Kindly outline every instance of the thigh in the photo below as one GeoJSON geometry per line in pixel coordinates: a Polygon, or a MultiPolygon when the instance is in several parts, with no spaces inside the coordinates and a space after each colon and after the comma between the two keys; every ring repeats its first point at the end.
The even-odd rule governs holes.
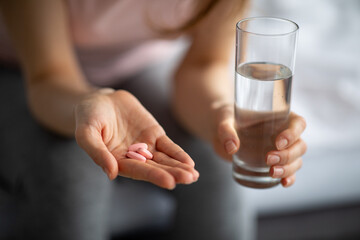
{"type": "Polygon", "coordinates": [[[110,183],[103,173],[83,151],[79,148],[74,139],[63,138],[48,132],[35,123],[27,109],[21,74],[16,71],[0,69],[1,87],[0,101],[2,113],[0,117],[1,132],[0,137],[0,178],[1,186],[9,195],[17,199],[18,214],[17,219],[22,221],[17,223],[21,229],[16,231],[20,234],[24,234],[27,238],[31,237],[39,239],[105,239],[107,234],[106,218],[109,204],[110,183]]]}

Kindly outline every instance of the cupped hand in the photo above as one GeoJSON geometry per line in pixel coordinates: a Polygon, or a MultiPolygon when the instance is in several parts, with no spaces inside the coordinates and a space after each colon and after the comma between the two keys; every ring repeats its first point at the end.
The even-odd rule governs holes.
{"type": "Polygon", "coordinates": [[[164,188],[172,189],[179,183],[184,184],[188,184],[192,183],[198,179],[199,174],[194,168],[194,162],[185,152],[168,137],[163,129],[154,118],[141,104],[133,95],[126,91],[121,90],[117,91],[109,89],[102,89],[88,96],[75,107],[76,129],[75,135],[78,143],[88,154],[94,161],[98,165],[105,171],[111,180],[115,178],[119,175],[134,179],[147,181],[164,188]],[[134,159],[127,158],[126,154],[129,146],[139,142],[143,142],[149,145],[149,150],[153,155],[153,159],[145,162],[134,159]]]}
{"type": "MultiPolygon", "coordinates": [[[[301,156],[305,154],[307,147],[305,142],[301,139],[301,135],[306,127],[306,121],[300,116],[292,112],[289,117],[289,126],[276,137],[275,144],[277,149],[269,152],[264,160],[269,167],[270,165],[270,175],[275,178],[281,178],[281,183],[284,187],[288,187],[295,183],[296,173],[301,167],[303,162],[301,156]]],[[[216,132],[213,139],[213,146],[218,155],[227,160],[232,161],[232,155],[238,151],[241,144],[236,132],[234,122],[233,105],[227,104],[217,109],[214,114],[216,132]]]]}

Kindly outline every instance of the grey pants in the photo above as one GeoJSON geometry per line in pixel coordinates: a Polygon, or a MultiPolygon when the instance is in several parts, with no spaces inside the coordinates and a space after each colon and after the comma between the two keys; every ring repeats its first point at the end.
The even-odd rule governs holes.
{"type": "Polygon", "coordinates": [[[74,139],[67,139],[53,134],[45,130],[34,121],[27,108],[22,76],[19,71],[0,68],[0,74],[0,234],[0,238],[55,239],[97,240],[108,239],[112,236],[121,236],[125,233],[149,230],[167,230],[164,239],[217,239],[228,240],[243,239],[243,212],[241,208],[240,187],[231,179],[231,165],[216,157],[211,147],[188,134],[176,123],[169,110],[169,81],[158,75],[152,73],[142,74],[119,86],[133,93],[163,126],[168,135],[186,151],[195,161],[200,174],[199,181],[191,185],[179,186],[173,191],[164,190],[148,183],[125,179],[120,177],[111,183],[102,171],[77,145],[74,139]],[[138,85],[147,90],[142,92],[138,85]]]}

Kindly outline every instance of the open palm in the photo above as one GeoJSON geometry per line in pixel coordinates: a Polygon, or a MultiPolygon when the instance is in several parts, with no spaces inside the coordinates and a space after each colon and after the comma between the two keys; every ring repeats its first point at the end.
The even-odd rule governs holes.
{"type": "Polygon", "coordinates": [[[173,189],[177,183],[189,184],[197,180],[199,176],[198,172],[194,168],[194,162],[185,152],[168,137],[163,129],[154,118],[140,103],[134,96],[125,91],[119,90],[120,91],[102,93],[101,91],[88,97],[75,107],[76,125],[76,138],[78,143],[89,155],[107,174],[111,180],[119,175],[135,179],[148,181],[161,187],[169,189],[173,189]],[[130,145],[139,142],[143,142],[149,145],[149,150],[153,155],[153,159],[142,162],[134,159],[130,159],[125,156],[130,145]]]}

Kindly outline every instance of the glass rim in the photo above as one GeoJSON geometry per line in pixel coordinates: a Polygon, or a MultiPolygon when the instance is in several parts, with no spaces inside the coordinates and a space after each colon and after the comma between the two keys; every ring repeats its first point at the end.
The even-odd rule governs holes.
{"type": "Polygon", "coordinates": [[[299,28],[298,24],[291,20],[285,18],[266,16],[262,16],[260,17],[251,17],[245,18],[241,20],[236,23],[236,29],[237,29],[243,32],[255,35],[264,36],[282,36],[289,35],[295,33],[299,30],[299,28]],[[258,33],[242,29],[239,25],[242,23],[247,22],[253,20],[258,20],[261,19],[268,19],[286,22],[291,24],[294,25],[295,29],[291,31],[283,33],[265,34],[267,33],[258,33]]]}

